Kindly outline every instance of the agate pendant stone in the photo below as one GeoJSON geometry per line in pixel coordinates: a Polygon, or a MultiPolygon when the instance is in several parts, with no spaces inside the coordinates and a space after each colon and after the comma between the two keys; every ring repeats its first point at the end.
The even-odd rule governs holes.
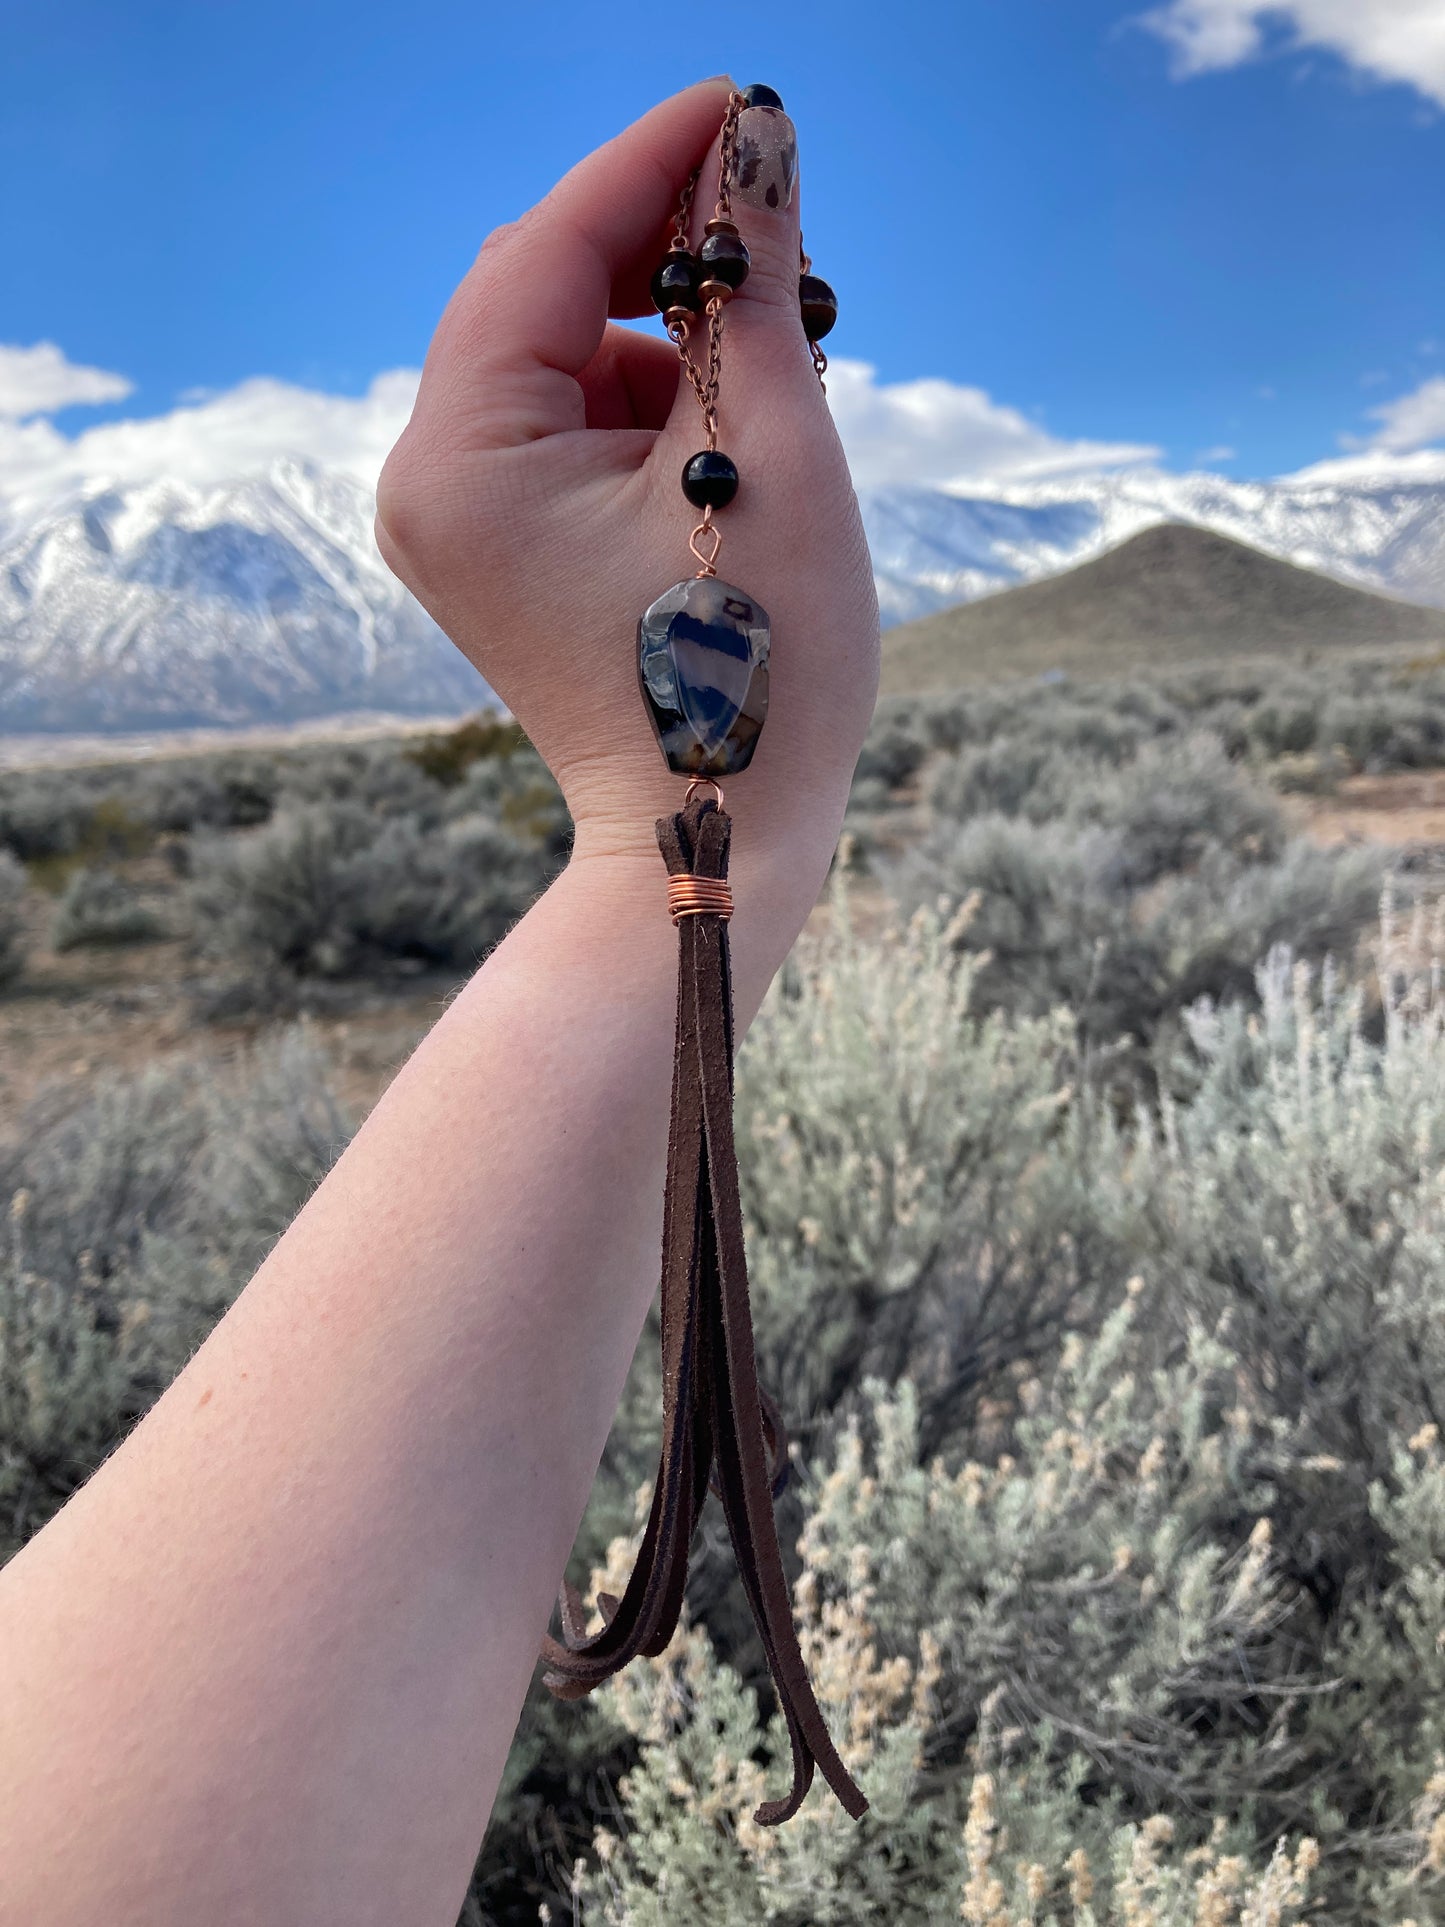
{"type": "Polygon", "coordinates": [[[646,707],[668,767],[678,775],[719,777],[739,773],[749,765],[768,710],[770,627],[766,613],[747,592],[714,577],[700,576],[677,583],[650,605],[639,622],[639,677],[646,707]]]}

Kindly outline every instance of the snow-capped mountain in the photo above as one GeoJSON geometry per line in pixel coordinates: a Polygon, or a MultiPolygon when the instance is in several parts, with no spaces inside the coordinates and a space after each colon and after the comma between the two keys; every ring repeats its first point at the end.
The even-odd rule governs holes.
{"type": "Polygon", "coordinates": [[[460,712],[491,700],[485,684],[383,565],[372,535],[373,498],[360,482],[286,460],[259,477],[207,492],[167,483],[94,494],[35,524],[0,549],[0,730],[97,730],[286,721],[360,710],[414,713],[460,712]]]}
{"type": "MultiPolygon", "coordinates": [[[[487,687],[386,569],[374,545],[370,491],[348,476],[289,459],[252,478],[210,491],[164,482],[92,493],[23,526],[1,506],[0,609],[0,731],[128,729],[298,720],[343,712],[460,713],[488,701],[487,687]]],[[[1214,475],[1130,471],[969,494],[897,488],[867,492],[862,500],[885,623],[891,624],[1083,562],[1148,526],[1173,520],[1211,528],[1294,562],[1405,599],[1445,606],[1445,480],[1289,480],[1239,484],[1214,475]]]]}
{"type": "Polygon", "coordinates": [[[1445,607],[1445,481],[1405,481],[1386,477],[1349,483],[1301,478],[1267,482],[1236,482],[1215,475],[1132,471],[1006,489],[983,496],[895,488],[862,496],[884,624],[895,623],[1073,566],[1161,521],[1205,526],[1286,560],[1406,600],[1445,607]]]}

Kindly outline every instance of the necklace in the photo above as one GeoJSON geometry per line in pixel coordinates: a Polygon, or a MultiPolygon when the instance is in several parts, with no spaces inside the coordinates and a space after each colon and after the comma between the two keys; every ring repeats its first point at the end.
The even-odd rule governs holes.
{"type": "MultiPolygon", "coordinates": [[[[772,1505],[788,1476],[787,1440],[781,1417],[757,1380],[733,1129],[733,1021],[727,928],[734,907],[727,876],[731,828],[720,780],[747,770],[767,716],[771,622],[754,596],[717,575],[722,533],[717,521],[742,486],[737,466],[717,445],[726,306],[748,276],[749,253],[731,214],[739,167],[739,120],[745,109],[781,115],[783,103],[771,89],[755,87],[731,95],[722,125],[717,203],[695,254],[689,243],[698,172],[683,189],[667,253],[652,279],[652,294],[702,412],[704,447],[683,467],[682,494],[700,514],[687,543],[699,569],[655,598],[638,622],[638,674],[644,707],[669,770],[688,780],[682,809],[656,824],[679,951],[676,1038],[664,1210],[661,1297],[663,1440],[649,1519],[624,1595],[598,1597],[604,1628],[589,1636],[582,1599],[567,1585],[561,1599],[562,1637],[544,1639],[545,1683],[559,1699],[581,1698],[640,1655],[657,1656],[671,1641],[682,1610],[690,1547],[709,1489],[718,1494],[792,1747],[793,1783],[787,1794],[758,1807],[759,1824],[779,1824],[797,1812],[817,1770],[856,1819],[868,1805],[834,1747],[808,1677],[794,1623],[772,1505]]],[[[820,343],[836,318],[836,298],[801,255],[799,311],[820,382],[828,365],[820,343]]]]}

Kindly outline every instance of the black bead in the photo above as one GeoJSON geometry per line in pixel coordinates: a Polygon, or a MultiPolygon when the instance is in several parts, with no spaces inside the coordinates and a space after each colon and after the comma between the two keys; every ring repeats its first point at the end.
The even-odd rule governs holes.
{"type": "Polygon", "coordinates": [[[736,232],[722,231],[708,234],[701,245],[698,256],[702,279],[715,278],[734,290],[739,289],[748,276],[750,257],[746,244],[736,232]]]}
{"type": "Polygon", "coordinates": [[[759,83],[755,83],[742,90],[742,97],[747,107],[762,107],[782,109],[784,104],[779,94],[770,87],[759,83]]]}
{"type": "Polygon", "coordinates": [[[700,307],[697,292],[700,277],[696,260],[690,252],[673,250],[664,259],[652,276],[650,287],[652,299],[659,312],[664,314],[669,308],[682,307],[696,313],[700,307]]]}
{"type": "Polygon", "coordinates": [[[828,334],[836,322],[838,314],[837,297],[830,285],[819,276],[807,272],[800,277],[799,286],[800,303],[805,334],[808,340],[816,342],[828,334]]]}
{"type": "Polygon", "coordinates": [[[699,508],[721,509],[733,501],[739,486],[739,471],[729,456],[717,450],[705,450],[694,455],[686,464],[682,474],[682,489],[688,501],[699,508]]]}

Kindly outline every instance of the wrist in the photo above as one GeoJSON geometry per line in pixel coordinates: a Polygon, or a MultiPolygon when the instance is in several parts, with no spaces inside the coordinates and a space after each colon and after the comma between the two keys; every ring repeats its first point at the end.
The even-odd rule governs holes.
{"type": "MultiPolygon", "coordinates": [[[[733,822],[728,873],[735,907],[729,931],[739,1030],[751,1019],[771,980],[792,947],[817,902],[828,873],[840,830],[846,789],[835,799],[816,798],[790,806],[785,823],[760,808],[748,808],[745,780],[726,787],[726,807],[733,822]]],[[[666,903],[666,869],[654,835],[656,818],[681,808],[685,787],[674,779],[661,789],[649,813],[626,821],[607,813],[577,822],[572,859],[555,887],[579,917],[591,924],[603,919],[619,939],[655,958],[660,934],[669,960],[673,954],[673,936],[666,903]]]]}

